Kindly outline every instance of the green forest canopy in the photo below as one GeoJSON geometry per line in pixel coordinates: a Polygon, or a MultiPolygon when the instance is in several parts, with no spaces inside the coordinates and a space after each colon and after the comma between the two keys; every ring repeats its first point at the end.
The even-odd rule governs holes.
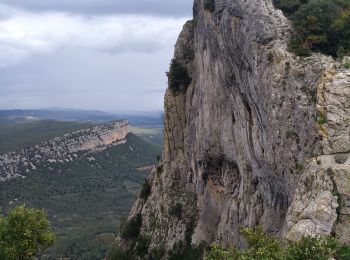
{"type": "Polygon", "coordinates": [[[287,17],[291,20],[294,26],[294,32],[290,44],[290,48],[298,55],[303,56],[307,56],[311,54],[311,52],[318,52],[336,57],[341,57],[350,55],[350,0],[275,0],[276,7],[282,10],[287,17]]]}

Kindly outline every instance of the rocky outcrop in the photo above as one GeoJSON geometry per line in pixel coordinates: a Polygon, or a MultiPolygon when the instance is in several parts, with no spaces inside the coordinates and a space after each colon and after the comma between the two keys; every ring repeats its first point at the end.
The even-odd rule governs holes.
{"type": "Polygon", "coordinates": [[[291,205],[288,211],[285,228],[285,234],[287,238],[293,240],[298,239],[303,235],[326,234],[324,235],[335,234],[343,243],[350,243],[350,126],[350,71],[339,68],[328,68],[323,74],[318,85],[318,98],[317,107],[319,116],[318,119],[318,131],[321,138],[320,142],[320,150],[314,156],[305,160],[306,167],[299,182],[291,205]]]}
{"type": "MultiPolygon", "coordinates": [[[[292,239],[297,239],[303,234],[334,234],[347,241],[349,232],[349,155],[349,105],[350,71],[331,58],[320,54],[315,54],[307,58],[298,57],[287,50],[292,26],[280,10],[275,9],[271,0],[215,0],[215,11],[205,10],[203,0],[196,0],[194,4],[194,19],[185,25],[176,44],[175,58],[186,67],[192,80],[186,91],[174,94],[168,90],[165,97],[165,136],[162,162],[149,178],[152,185],[150,197],[137,199],[129,218],[142,214],[141,234],[152,237],[148,253],[165,249],[165,255],[187,242],[189,237],[192,244],[219,242],[241,246],[244,242],[239,232],[240,226],[262,226],[267,232],[292,239]],[[192,49],[194,56],[187,55],[192,49]],[[173,214],[175,206],[178,214],[173,214]]],[[[132,248],[135,244],[123,239],[120,244],[125,248],[132,248]]]]}
{"type": "Polygon", "coordinates": [[[49,168],[52,164],[72,161],[83,155],[106,149],[109,146],[116,145],[125,142],[127,133],[128,135],[128,121],[114,121],[107,123],[94,126],[90,128],[81,130],[66,134],[43,143],[36,145],[17,151],[6,153],[0,156],[0,181],[6,181],[14,178],[23,177],[27,174],[36,170],[39,166],[49,168]]]}

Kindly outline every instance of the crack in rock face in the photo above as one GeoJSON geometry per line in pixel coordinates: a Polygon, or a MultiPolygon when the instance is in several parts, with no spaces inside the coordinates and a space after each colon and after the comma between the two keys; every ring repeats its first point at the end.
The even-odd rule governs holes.
{"type": "MultiPolygon", "coordinates": [[[[175,94],[168,90],[165,96],[165,116],[164,145],[162,161],[162,172],[154,170],[151,176],[152,191],[148,200],[138,199],[131,212],[130,219],[140,213],[143,218],[141,233],[151,236],[150,250],[162,248],[167,254],[178,243],[187,239],[190,233],[192,243],[199,244],[202,240],[209,244],[216,241],[228,245],[244,246],[244,242],[239,230],[240,226],[262,226],[264,230],[279,237],[298,239],[304,234],[334,234],[344,237],[350,233],[344,226],[349,223],[347,209],[342,209],[343,215],[339,218],[339,198],[344,205],[349,205],[349,198],[346,192],[350,172],[348,167],[349,139],[349,71],[329,57],[317,53],[302,59],[287,51],[292,26],[280,10],[276,10],[270,0],[255,0],[215,1],[215,11],[211,12],[204,9],[202,0],[196,0],[194,4],[194,20],[186,23],[176,43],[175,57],[187,70],[192,82],[186,89],[175,94]],[[168,209],[177,203],[181,204],[181,216],[177,219],[168,214],[168,209]],[[319,123],[317,119],[321,115],[325,116],[328,121],[319,123]],[[192,50],[193,54],[189,60],[188,50],[192,50]],[[340,228],[345,230],[341,235],[340,228]]],[[[121,240],[121,246],[130,247],[127,241],[121,240]]]]}

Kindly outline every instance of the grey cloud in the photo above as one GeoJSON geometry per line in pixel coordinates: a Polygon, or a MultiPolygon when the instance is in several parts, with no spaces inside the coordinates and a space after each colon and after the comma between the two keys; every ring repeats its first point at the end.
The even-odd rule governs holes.
{"type": "Polygon", "coordinates": [[[128,15],[121,15],[86,18],[85,16],[77,15],[68,15],[60,13],[56,13],[34,14],[30,12],[18,12],[7,22],[0,22],[0,68],[10,66],[22,61],[31,56],[47,52],[54,52],[62,48],[73,47],[88,49],[113,54],[133,52],[144,53],[153,53],[173,45],[180,30],[186,19],[182,18],[155,17],[128,15]],[[45,19],[45,23],[41,22],[45,19]],[[20,37],[21,41],[17,41],[20,37]]]}
{"type": "Polygon", "coordinates": [[[17,108],[61,107],[97,109],[116,111],[158,111],[163,109],[163,98],[167,83],[166,73],[173,53],[173,47],[177,36],[184,22],[191,14],[192,0],[70,0],[0,0],[0,109],[17,108]]]}
{"type": "Polygon", "coordinates": [[[172,48],[150,54],[146,53],[128,53],[111,55],[84,49],[66,48],[54,53],[32,57],[24,62],[15,66],[0,69],[0,109],[15,108],[62,107],[97,109],[112,111],[157,111],[162,110],[164,93],[166,88],[166,79],[164,71],[168,70],[168,64],[173,52],[172,48]]]}
{"type": "Polygon", "coordinates": [[[188,17],[192,15],[192,0],[0,0],[0,4],[24,9],[32,11],[59,11],[71,13],[76,13],[90,15],[119,14],[135,14],[165,16],[188,17]]]}

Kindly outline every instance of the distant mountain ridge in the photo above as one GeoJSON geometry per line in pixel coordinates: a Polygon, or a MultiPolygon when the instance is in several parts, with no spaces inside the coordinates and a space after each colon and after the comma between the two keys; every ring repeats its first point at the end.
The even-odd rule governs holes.
{"type": "Polygon", "coordinates": [[[27,119],[38,120],[49,119],[53,120],[76,121],[89,121],[102,122],[114,120],[118,118],[105,112],[96,110],[89,110],[67,109],[54,109],[40,109],[24,110],[20,109],[10,110],[0,110],[0,125],[2,121],[4,124],[13,120],[19,120],[21,119],[25,121],[27,119]]]}
{"type": "Polygon", "coordinates": [[[124,120],[114,121],[94,126],[93,127],[72,132],[40,144],[33,145],[27,148],[22,149],[18,151],[10,152],[4,154],[0,156],[0,181],[6,181],[14,178],[25,177],[23,173],[29,173],[36,170],[39,165],[44,167],[50,170],[50,165],[53,164],[73,161],[80,157],[90,153],[103,150],[110,146],[114,146],[126,142],[126,137],[129,131],[128,127],[129,125],[128,121],[124,120]]]}
{"type": "Polygon", "coordinates": [[[49,120],[37,120],[24,123],[17,124],[13,124],[0,126],[0,155],[7,152],[14,151],[36,144],[41,143],[62,135],[75,131],[91,127],[95,124],[91,122],[63,121],[57,121],[47,119],[49,120]]]}
{"type": "Polygon", "coordinates": [[[163,124],[160,113],[145,114],[111,113],[103,112],[105,111],[93,110],[74,109],[66,108],[46,108],[44,109],[22,109],[4,110],[0,110],[0,126],[5,125],[10,125],[14,124],[30,122],[36,120],[44,120],[69,121],[87,122],[98,123],[102,123],[115,120],[125,119],[127,118],[131,124],[136,125],[153,125],[162,126],[163,124]]]}

